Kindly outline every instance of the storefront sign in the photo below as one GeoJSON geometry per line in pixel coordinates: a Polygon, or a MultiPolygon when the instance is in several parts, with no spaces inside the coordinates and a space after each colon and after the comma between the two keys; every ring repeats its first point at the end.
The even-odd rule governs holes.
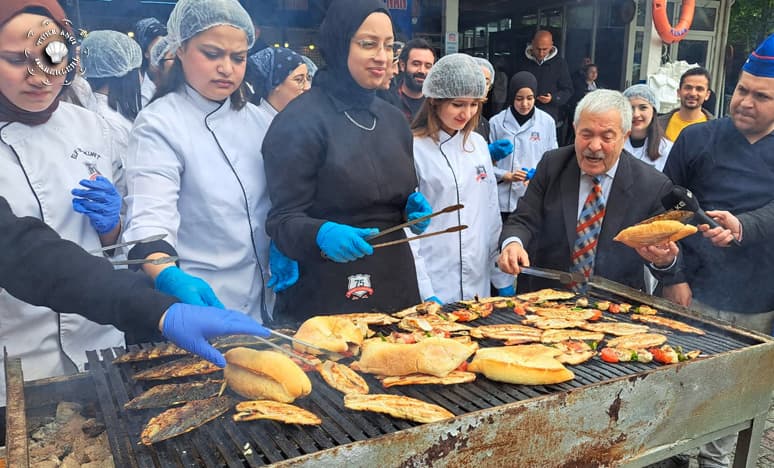
{"type": "Polygon", "coordinates": [[[458,40],[458,32],[447,32],[445,38],[445,55],[453,54],[458,52],[459,47],[458,40]]]}

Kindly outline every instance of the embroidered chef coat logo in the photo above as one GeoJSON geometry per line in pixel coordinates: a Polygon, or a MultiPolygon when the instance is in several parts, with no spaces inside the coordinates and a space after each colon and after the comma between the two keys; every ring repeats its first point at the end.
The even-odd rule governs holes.
{"type": "Polygon", "coordinates": [[[93,180],[101,174],[97,166],[98,161],[103,157],[100,154],[93,151],[85,150],[77,146],[70,155],[71,159],[77,160],[84,164],[85,167],[88,174],[89,179],[93,180]]]}
{"type": "Polygon", "coordinates": [[[486,171],[486,170],[485,166],[481,165],[477,166],[476,167],[476,181],[480,182],[481,181],[486,179],[488,175],[486,171]]]}
{"type": "Polygon", "coordinates": [[[530,141],[537,141],[537,142],[541,141],[540,134],[539,132],[533,131],[535,132],[531,132],[530,141]]]}
{"type": "Polygon", "coordinates": [[[366,299],[373,295],[374,291],[371,282],[370,275],[366,274],[356,274],[348,277],[348,290],[346,293],[346,297],[354,301],[355,300],[366,299]]]}

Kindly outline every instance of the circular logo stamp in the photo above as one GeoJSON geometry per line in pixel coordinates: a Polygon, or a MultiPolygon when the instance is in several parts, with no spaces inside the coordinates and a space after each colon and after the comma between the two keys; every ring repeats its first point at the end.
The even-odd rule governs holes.
{"type": "MultiPolygon", "coordinates": [[[[76,38],[66,29],[61,27],[49,18],[40,23],[42,27],[37,31],[33,30],[28,31],[27,35],[33,42],[31,48],[25,48],[25,56],[29,59],[28,72],[31,75],[45,74],[44,84],[51,85],[50,77],[67,77],[63,85],[71,85],[73,72],[77,71],[79,67],[79,59],[76,52],[77,44],[76,38]]],[[[62,20],[67,26],[72,27],[68,19],[62,20]]]]}

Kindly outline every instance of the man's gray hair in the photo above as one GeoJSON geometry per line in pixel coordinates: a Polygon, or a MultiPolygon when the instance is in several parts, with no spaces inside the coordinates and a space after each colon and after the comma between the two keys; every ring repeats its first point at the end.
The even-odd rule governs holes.
{"type": "Polygon", "coordinates": [[[624,134],[631,130],[632,122],[632,109],[630,101],[621,92],[612,90],[600,89],[588,93],[578,103],[575,111],[573,123],[577,127],[581,113],[585,111],[591,114],[598,114],[605,113],[611,110],[618,110],[621,116],[621,128],[624,134]]]}

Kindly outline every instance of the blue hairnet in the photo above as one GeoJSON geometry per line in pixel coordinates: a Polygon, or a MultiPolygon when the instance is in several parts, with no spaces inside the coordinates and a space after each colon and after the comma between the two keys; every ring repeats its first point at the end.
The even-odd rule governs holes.
{"type": "Polygon", "coordinates": [[[255,53],[248,58],[247,69],[247,79],[254,88],[255,92],[263,98],[266,98],[272,90],[278,86],[297,68],[304,63],[302,56],[291,50],[286,48],[281,48],[267,47],[255,53]]]}
{"type": "Polygon", "coordinates": [[[167,27],[157,19],[152,17],[148,18],[143,18],[136,23],[134,28],[135,40],[139,43],[141,48],[144,53],[156,37],[165,36],[167,33],[167,27]]]}
{"type": "Polygon", "coordinates": [[[302,55],[302,59],[307,66],[309,76],[313,78],[316,73],[318,69],[318,66],[309,57],[302,55]]]}
{"type": "Polygon", "coordinates": [[[142,51],[139,45],[127,35],[117,31],[107,30],[91,31],[81,44],[81,59],[85,77],[90,78],[122,77],[132,70],[140,68],[142,64],[142,51]]]}
{"type": "Polygon", "coordinates": [[[624,96],[630,99],[633,98],[640,98],[644,100],[648,101],[657,113],[660,106],[660,102],[655,93],[648,85],[644,84],[637,84],[630,87],[623,91],[624,96]]]}
{"type": "Polygon", "coordinates": [[[170,51],[176,51],[183,43],[199,33],[216,26],[227,25],[243,30],[247,36],[247,48],[251,47],[255,39],[255,30],[250,16],[237,0],[179,0],[170,15],[167,25],[170,51]]]}
{"type": "Polygon", "coordinates": [[[151,49],[150,54],[150,64],[155,67],[159,69],[162,60],[169,50],[169,43],[166,35],[158,40],[151,49]]]}
{"type": "Polygon", "coordinates": [[[422,91],[424,96],[431,98],[446,99],[463,98],[483,98],[486,94],[486,81],[478,63],[471,56],[461,53],[457,53],[443,56],[430,70],[423,84],[422,91]]]}

